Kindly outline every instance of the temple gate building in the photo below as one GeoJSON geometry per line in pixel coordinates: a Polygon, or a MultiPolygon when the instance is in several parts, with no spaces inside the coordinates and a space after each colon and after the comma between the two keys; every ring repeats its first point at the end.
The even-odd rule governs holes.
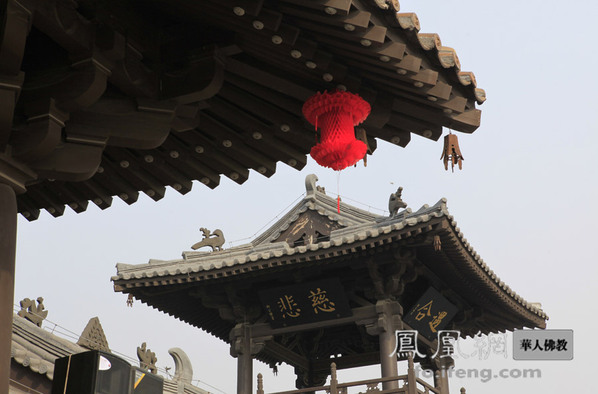
{"type": "MultiPolygon", "coordinates": [[[[295,368],[298,388],[321,386],[329,375],[331,360],[339,369],[380,364],[382,379],[398,376],[396,347],[398,330],[417,330],[417,352],[397,356],[408,358],[411,368],[414,361],[436,371],[435,388],[441,394],[448,393],[447,369],[453,364],[451,356],[436,352],[444,345],[437,337],[440,330],[457,332],[461,337],[500,332],[521,328],[545,328],[546,314],[536,306],[524,300],[499,279],[467,242],[448,210],[444,198],[431,206],[426,205],[415,211],[408,209],[398,210],[397,194],[391,195],[391,215],[387,217],[373,214],[348,205],[326,195],[316,184],[316,175],[307,175],[305,197],[270,228],[249,243],[221,250],[184,252],[182,259],[165,261],[153,260],[141,265],[117,264],[117,274],[113,278],[115,291],[131,295],[150,306],[204,330],[230,344],[232,355],[238,359],[238,394],[252,393],[252,363],[254,358],[273,366],[283,362],[295,368]]],[[[384,389],[399,389],[400,379],[383,381],[384,389]]]]}
{"type": "Polygon", "coordinates": [[[36,220],[42,210],[58,218],[68,208],[80,214],[91,203],[106,210],[115,197],[133,205],[142,193],[157,201],[164,197],[167,185],[183,195],[191,190],[193,180],[214,189],[223,175],[242,185],[253,171],[269,178],[279,162],[299,170],[304,167],[316,133],[300,114],[303,103],[317,91],[345,90],[361,95],[371,106],[371,114],[363,125],[362,137],[372,154],[378,138],[404,148],[414,134],[436,141],[447,127],[463,133],[473,133],[480,125],[481,111],[475,107],[487,99],[471,71],[462,71],[455,49],[443,45],[437,33],[420,33],[420,21],[413,12],[399,13],[399,1],[359,0],[211,0],[190,2],[185,0],[129,1],[103,0],[6,0],[0,6],[0,192],[0,342],[0,388],[7,387],[15,271],[16,217],[19,213],[29,220],[36,220]]]}

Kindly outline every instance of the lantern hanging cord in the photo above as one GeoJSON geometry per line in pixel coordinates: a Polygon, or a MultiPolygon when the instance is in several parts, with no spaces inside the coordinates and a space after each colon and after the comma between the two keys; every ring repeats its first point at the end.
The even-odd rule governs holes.
{"type": "Polygon", "coordinates": [[[339,171],[337,171],[337,211],[340,215],[340,176],[341,172],[339,171]]]}

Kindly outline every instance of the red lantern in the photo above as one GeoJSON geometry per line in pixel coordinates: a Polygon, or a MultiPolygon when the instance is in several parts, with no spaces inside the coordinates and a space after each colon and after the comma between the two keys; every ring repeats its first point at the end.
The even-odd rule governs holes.
{"type": "Polygon", "coordinates": [[[369,104],[358,95],[342,91],[336,91],[331,93],[317,93],[305,102],[302,110],[305,117],[317,129],[320,124],[321,134],[320,142],[311,148],[311,156],[321,165],[338,171],[354,164],[365,156],[367,148],[365,143],[355,138],[354,127],[364,121],[370,113],[371,108],[369,104]]]}

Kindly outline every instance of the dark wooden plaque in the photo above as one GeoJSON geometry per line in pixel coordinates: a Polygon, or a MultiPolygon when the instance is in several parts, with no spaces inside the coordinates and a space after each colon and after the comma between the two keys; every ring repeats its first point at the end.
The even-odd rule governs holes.
{"type": "Polygon", "coordinates": [[[317,281],[264,290],[258,293],[262,304],[270,319],[271,326],[275,328],[316,322],[351,316],[352,313],[345,295],[344,289],[338,279],[326,279],[317,281]]]}
{"type": "Polygon", "coordinates": [[[404,321],[421,335],[432,341],[437,337],[438,331],[444,329],[453,318],[459,309],[452,304],[436,290],[430,287],[419,299],[404,318],[404,321]]]}

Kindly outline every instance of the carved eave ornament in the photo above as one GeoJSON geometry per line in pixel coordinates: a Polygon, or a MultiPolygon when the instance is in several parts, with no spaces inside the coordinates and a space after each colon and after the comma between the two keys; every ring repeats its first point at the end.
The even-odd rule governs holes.
{"type": "Polygon", "coordinates": [[[300,170],[313,143],[313,130],[304,122],[300,105],[317,91],[347,90],[360,95],[372,106],[371,114],[363,124],[369,154],[373,153],[378,137],[404,148],[414,134],[437,141],[444,127],[469,134],[480,126],[480,110],[475,107],[486,99],[473,74],[462,70],[455,50],[442,44],[438,35],[419,33],[419,21],[414,13],[398,13],[398,2],[363,0],[311,3],[285,0],[277,2],[217,1],[192,2],[159,0],[149,3],[112,1],[6,0],[6,18],[0,34],[0,180],[18,192],[18,211],[30,220],[36,219],[43,208],[56,217],[62,215],[67,205],[77,212],[85,211],[90,201],[105,210],[116,196],[129,204],[136,202],[141,191],[156,201],[164,197],[166,185],[183,194],[189,191],[194,180],[215,189],[223,175],[240,184],[247,180],[251,169],[267,178],[275,172],[278,161],[300,170]]]}
{"type": "MultiPolygon", "coordinates": [[[[222,84],[223,66],[217,47],[213,46],[180,66],[157,72],[144,64],[141,52],[146,48],[108,26],[92,22],[82,15],[83,5],[55,0],[19,2],[8,0],[7,17],[0,47],[0,181],[13,187],[18,194],[25,194],[29,186],[43,181],[58,182],[83,182],[104,171],[101,165],[110,147],[149,150],[163,145],[171,130],[188,130],[194,127],[198,102],[208,99],[218,92],[222,84]]],[[[36,216],[36,207],[27,210],[28,203],[37,197],[33,193],[20,204],[20,211],[36,216]]],[[[73,202],[90,200],[74,191],[70,197],[73,202]]],[[[60,214],[51,202],[47,208],[52,214],[60,214]]],[[[131,184],[131,200],[137,192],[131,184]]],[[[119,166],[126,167],[125,161],[119,161],[119,166]]]]}
{"type": "Polygon", "coordinates": [[[98,350],[106,352],[111,353],[105,334],[101,325],[98,317],[91,318],[80,336],[79,340],[77,341],[77,345],[84,347],[91,350],[98,350]]]}

